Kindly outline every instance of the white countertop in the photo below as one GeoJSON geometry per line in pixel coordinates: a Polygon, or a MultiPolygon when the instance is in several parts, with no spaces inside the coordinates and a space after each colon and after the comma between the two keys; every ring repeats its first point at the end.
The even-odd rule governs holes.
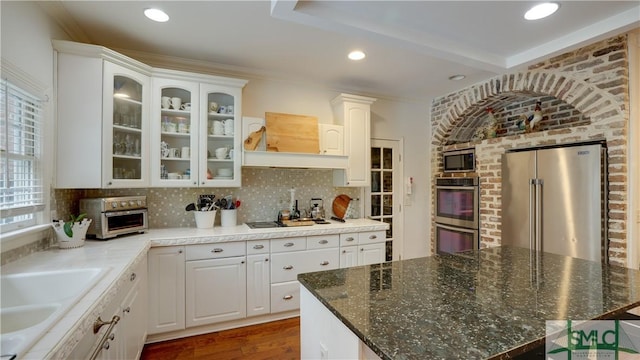
{"type": "Polygon", "coordinates": [[[150,247],[161,246],[184,245],[236,241],[262,240],[267,239],[384,230],[388,228],[388,224],[368,219],[349,219],[344,223],[330,220],[330,224],[318,224],[310,226],[258,229],[251,229],[244,224],[233,227],[206,229],[186,228],[152,229],[148,233],[117,238],[106,241],[90,240],[86,241],[84,246],[73,249],[61,249],[53,248],[46,251],[38,252],[2,266],[1,270],[2,274],[84,268],[106,267],[110,269],[99,282],[58,322],[20,359],[52,359],[67,358],[77,343],[87,332],[91,331],[93,322],[108,305],[128,279],[128,274],[146,255],[150,247]]]}

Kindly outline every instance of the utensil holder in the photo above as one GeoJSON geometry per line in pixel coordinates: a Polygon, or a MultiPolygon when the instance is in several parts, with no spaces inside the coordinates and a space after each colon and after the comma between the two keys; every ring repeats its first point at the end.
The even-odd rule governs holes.
{"type": "Polygon", "coordinates": [[[196,222],[196,227],[199,228],[213,228],[216,214],[216,210],[211,210],[213,211],[194,211],[194,214],[196,222]]]}
{"type": "Polygon", "coordinates": [[[222,209],[221,212],[221,226],[224,227],[232,227],[237,225],[237,209],[222,209]]]}

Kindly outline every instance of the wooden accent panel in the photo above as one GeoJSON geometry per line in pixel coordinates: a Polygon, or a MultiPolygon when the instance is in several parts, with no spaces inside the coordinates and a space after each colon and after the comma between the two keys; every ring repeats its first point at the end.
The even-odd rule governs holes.
{"type": "Polygon", "coordinates": [[[311,116],[266,112],[265,117],[267,140],[267,151],[282,152],[308,153],[319,154],[318,120],[317,117],[311,116]]]}

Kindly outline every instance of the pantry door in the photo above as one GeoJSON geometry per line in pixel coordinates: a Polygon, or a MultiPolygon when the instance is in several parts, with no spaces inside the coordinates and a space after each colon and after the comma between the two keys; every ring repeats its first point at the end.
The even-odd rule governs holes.
{"type": "Polygon", "coordinates": [[[365,214],[372,219],[388,223],[390,227],[386,233],[386,260],[389,261],[402,259],[403,237],[402,228],[403,219],[402,206],[403,201],[402,190],[402,180],[403,176],[402,161],[402,140],[371,139],[371,185],[366,190],[365,214]]]}

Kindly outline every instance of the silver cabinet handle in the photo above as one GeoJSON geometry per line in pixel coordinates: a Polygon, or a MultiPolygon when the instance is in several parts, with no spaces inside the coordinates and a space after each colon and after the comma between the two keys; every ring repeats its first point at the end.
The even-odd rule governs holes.
{"type": "MultiPolygon", "coordinates": [[[[108,340],[113,341],[115,338],[115,334],[113,333],[111,333],[108,338],[108,340]]],[[[108,349],[108,345],[107,345],[107,349],[108,349]]],[[[109,343],[105,343],[107,344],[108,344],[109,343]]]]}
{"type": "Polygon", "coordinates": [[[320,263],[321,266],[325,266],[329,264],[329,261],[325,261],[327,260],[324,261],[320,263]]]}
{"type": "Polygon", "coordinates": [[[284,266],[283,269],[285,270],[289,270],[293,269],[293,266],[291,265],[286,265],[288,266],[284,266]]]}
{"type": "Polygon", "coordinates": [[[375,235],[370,235],[369,238],[370,239],[372,240],[377,238],[377,236],[375,235]]]}
{"type": "Polygon", "coordinates": [[[135,280],[137,276],[136,277],[136,273],[132,273],[130,276],[130,281],[134,281],[135,280]]]}
{"type": "Polygon", "coordinates": [[[130,307],[128,307],[124,309],[123,312],[124,313],[130,313],[131,311],[130,307]]]}
{"type": "Polygon", "coordinates": [[[349,241],[354,241],[354,238],[353,237],[349,237],[344,240],[351,242],[349,241]]]}
{"type": "Polygon", "coordinates": [[[252,248],[257,249],[263,249],[264,247],[265,246],[260,244],[258,245],[254,245],[254,247],[252,248]]]}
{"type": "Polygon", "coordinates": [[[110,344],[109,342],[105,342],[102,347],[102,349],[107,350],[110,348],[110,344]]]}
{"type": "Polygon", "coordinates": [[[211,251],[211,252],[215,253],[219,253],[223,252],[223,249],[219,248],[216,248],[211,251]]]}
{"type": "Polygon", "coordinates": [[[290,242],[286,243],[283,245],[286,247],[290,247],[294,246],[294,243],[290,242]]]}
{"type": "Polygon", "coordinates": [[[285,300],[290,300],[294,297],[291,295],[286,295],[282,298],[285,300]]]}
{"type": "Polygon", "coordinates": [[[320,244],[327,244],[328,242],[328,240],[322,239],[324,240],[320,240],[319,243],[320,244]]]}
{"type": "Polygon", "coordinates": [[[93,333],[97,334],[102,326],[109,325],[108,329],[99,341],[97,346],[89,357],[90,360],[95,360],[102,349],[108,350],[109,346],[108,340],[111,336],[115,336],[112,331],[115,326],[119,321],[121,317],[114,315],[111,321],[105,322],[99,317],[95,321],[93,325],[93,333]]]}

